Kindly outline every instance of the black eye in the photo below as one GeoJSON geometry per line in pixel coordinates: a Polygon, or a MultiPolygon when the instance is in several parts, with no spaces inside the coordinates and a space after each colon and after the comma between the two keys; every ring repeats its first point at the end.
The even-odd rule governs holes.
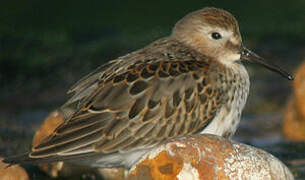
{"type": "Polygon", "coordinates": [[[213,39],[217,40],[222,38],[221,34],[217,32],[213,32],[211,35],[213,39]]]}

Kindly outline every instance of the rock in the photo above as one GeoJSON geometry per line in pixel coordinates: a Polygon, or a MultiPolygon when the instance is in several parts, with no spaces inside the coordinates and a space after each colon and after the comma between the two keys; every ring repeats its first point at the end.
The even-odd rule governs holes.
{"type": "Polygon", "coordinates": [[[305,120],[301,115],[297,109],[295,103],[295,99],[291,97],[286,107],[285,113],[284,114],[283,129],[283,133],[286,138],[293,141],[305,141],[305,120]]]}
{"type": "Polygon", "coordinates": [[[305,61],[298,69],[295,75],[294,83],[294,87],[295,101],[296,107],[301,116],[304,120],[303,120],[305,124],[305,61]]]}
{"type": "Polygon", "coordinates": [[[133,166],[129,172],[127,179],[132,180],[139,180],[143,179],[152,180],[169,180],[174,179],[183,180],[187,179],[189,180],[228,179],[240,179],[244,180],[248,179],[265,180],[290,180],[294,179],[288,168],[279,160],[270,154],[262,150],[243,144],[232,141],[218,136],[206,134],[201,134],[180,138],[175,140],[171,140],[155,148],[143,157],[138,163],[133,166]]]}
{"type": "Polygon", "coordinates": [[[293,84],[294,94],[287,103],[285,112],[284,116],[283,127],[283,133],[286,138],[293,141],[305,141],[305,61],[299,68],[295,74],[295,78],[293,84]]]}
{"type": "Polygon", "coordinates": [[[63,118],[63,114],[60,111],[56,110],[52,112],[51,112],[44,121],[44,122],[36,132],[33,139],[32,144],[34,146],[38,145],[40,143],[54,131],[60,124],[64,122],[63,118]]]}
{"type": "MultiPolygon", "coordinates": [[[[64,116],[60,111],[56,110],[52,112],[51,112],[44,121],[44,122],[36,132],[33,139],[32,144],[34,146],[38,145],[40,143],[54,131],[64,120],[64,116]]],[[[41,171],[42,170],[52,177],[58,177],[59,175],[59,171],[61,171],[63,167],[63,162],[56,162],[48,164],[45,163],[37,165],[40,167],[41,171]]]]}
{"type": "Polygon", "coordinates": [[[99,170],[98,168],[98,173],[104,178],[102,179],[109,180],[124,180],[125,174],[125,169],[121,168],[100,168],[99,170]]]}
{"type": "Polygon", "coordinates": [[[9,165],[1,161],[4,159],[0,157],[0,179],[3,180],[29,180],[29,177],[27,173],[23,168],[18,165],[13,165],[15,166],[6,167],[9,165]]]}

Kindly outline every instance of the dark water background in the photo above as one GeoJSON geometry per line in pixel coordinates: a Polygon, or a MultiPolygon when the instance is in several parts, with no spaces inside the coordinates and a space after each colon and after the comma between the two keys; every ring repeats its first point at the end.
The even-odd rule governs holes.
{"type": "MultiPolygon", "coordinates": [[[[102,63],[142,47],[159,38],[168,35],[176,21],[189,12],[208,6],[222,8],[231,12],[239,21],[244,44],[265,58],[272,61],[293,72],[301,62],[305,60],[305,1],[301,0],[285,1],[287,0],[269,1],[262,0],[250,1],[237,0],[233,1],[198,0],[190,1],[120,1],[116,0],[108,1],[101,0],[89,1],[63,1],[59,0],[47,1],[30,0],[26,1],[12,0],[1,2],[0,11],[0,155],[4,156],[26,151],[30,146],[33,134],[48,113],[63,104],[68,97],[65,93],[69,87],[79,79],[102,63]]],[[[236,139],[265,149],[278,157],[288,164],[289,160],[300,158],[305,158],[305,143],[293,143],[284,139],[281,134],[281,125],[283,109],[292,91],[292,83],[275,74],[253,64],[246,64],[251,77],[251,87],[249,99],[243,114],[241,126],[236,135],[236,139]]],[[[305,178],[305,171],[304,167],[292,167],[294,172],[299,175],[299,179],[305,178]]],[[[39,171],[34,167],[28,167],[34,171],[39,171]]]]}

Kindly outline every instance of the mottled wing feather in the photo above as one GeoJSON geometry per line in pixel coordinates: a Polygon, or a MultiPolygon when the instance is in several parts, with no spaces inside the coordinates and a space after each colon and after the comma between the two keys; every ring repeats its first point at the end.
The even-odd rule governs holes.
{"type": "Polygon", "coordinates": [[[95,70],[82,78],[69,89],[68,93],[70,93],[74,92],[76,95],[71,98],[63,105],[64,107],[69,105],[73,103],[78,101],[83,98],[86,97],[90,96],[91,93],[98,88],[98,83],[102,74],[106,74],[111,68],[117,64],[118,64],[119,61],[110,61],[100,66],[95,70]]]}
{"type": "Polygon", "coordinates": [[[217,104],[209,95],[213,89],[205,82],[204,75],[207,71],[208,65],[202,62],[193,60],[191,61],[182,61],[152,62],[139,64],[134,68],[111,77],[98,86],[96,94],[86,97],[87,101],[83,103],[81,109],[62,125],[56,129],[55,133],[39,145],[33,148],[30,156],[33,158],[41,158],[51,156],[67,156],[91,152],[111,153],[131,150],[157,144],[170,137],[175,137],[194,133],[205,127],[214,116],[207,113],[208,109],[217,109],[217,104]]]}

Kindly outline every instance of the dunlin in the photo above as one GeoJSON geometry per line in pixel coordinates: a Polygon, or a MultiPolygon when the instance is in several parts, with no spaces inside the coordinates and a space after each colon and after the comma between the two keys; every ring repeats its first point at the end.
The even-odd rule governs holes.
{"type": "Polygon", "coordinates": [[[226,11],[214,8],[205,8],[189,14],[176,23],[170,36],[160,39],[141,49],[106,63],[76,83],[68,92],[75,94],[61,109],[70,108],[75,109],[66,119],[51,135],[25,155],[6,159],[5,162],[11,163],[36,162],[46,162],[68,160],[96,167],[123,167],[128,168],[150,149],[170,138],[179,137],[199,133],[209,133],[229,137],[233,135],[239,123],[241,114],[247,99],[250,84],[248,74],[242,63],[243,60],[251,61],[262,65],[290,79],[293,79],[288,73],[276,66],[268,64],[255,54],[243,46],[238,24],[235,18],[226,11]]]}

